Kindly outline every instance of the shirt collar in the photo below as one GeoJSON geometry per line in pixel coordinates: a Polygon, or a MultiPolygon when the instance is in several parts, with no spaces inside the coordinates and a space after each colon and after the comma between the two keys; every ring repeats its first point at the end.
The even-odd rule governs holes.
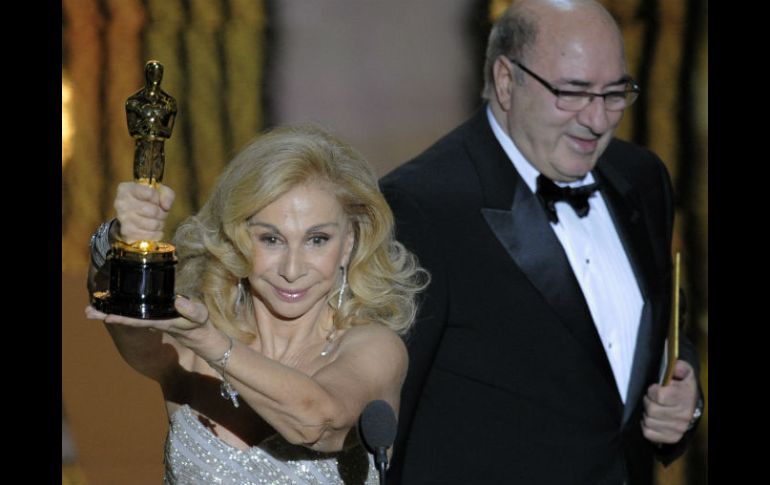
{"type": "MultiPolygon", "coordinates": [[[[494,135],[509,158],[512,162],[516,170],[533,193],[536,193],[536,180],[540,172],[530,163],[526,159],[516,146],[510,136],[504,131],[495,118],[489,104],[487,104],[486,110],[487,118],[494,135]]],[[[577,187],[593,183],[594,179],[593,173],[589,172],[582,180],[567,183],[563,182],[555,181],[556,185],[563,186],[577,187]]]]}

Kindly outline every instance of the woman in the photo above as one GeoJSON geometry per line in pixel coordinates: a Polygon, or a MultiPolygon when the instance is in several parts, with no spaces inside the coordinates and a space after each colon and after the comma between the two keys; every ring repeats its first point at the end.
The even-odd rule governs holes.
{"type": "MultiPolygon", "coordinates": [[[[355,151],[317,128],[301,127],[275,130],[256,139],[229,163],[202,210],[179,226],[173,241],[178,253],[177,290],[176,308],[182,317],[166,321],[140,320],[101,313],[89,305],[86,316],[104,321],[123,358],[138,371],[160,382],[170,421],[165,458],[167,483],[337,483],[377,483],[371,460],[356,440],[355,424],[366,403],[381,398],[398,410],[400,389],[407,369],[407,350],[398,335],[407,331],[415,316],[415,294],[427,284],[427,276],[413,256],[394,240],[392,214],[377,186],[375,173],[355,151]]],[[[115,202],[117,221],[108,232],[126,242],[162,239],[163,223],[173,200],[173,192],[163,185],[156,189],[134,183],[120,184],[115,202]]],[[[88,283],[92,292],[104,288],[105,273],[94,266],[88,283]]],[[[91,261],[103,262],[103,255],[94,255],[91,261]]]]}

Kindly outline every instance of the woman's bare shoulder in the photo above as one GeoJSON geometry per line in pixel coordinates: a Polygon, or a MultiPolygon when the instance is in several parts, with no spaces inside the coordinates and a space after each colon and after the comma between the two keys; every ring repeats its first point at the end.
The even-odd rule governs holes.
{"type": "Polygon", "coordinates": [[[373,345],[406,349],[401,337],[385,325],[378,323],[364,323],[352,327],[346,330],[341,339],[341,344],[352,345],[356,346],[361,345],[373,345]]]}
{"type": "Polygon", "coordinates": [[[400,336],[386,326],[378,323],[367,323],[352,327],[345,332],[340,341],[338,359],[361,368],[378,369],[389,369],[388,373],[392,372],[398,375],[405,371],[408,364],[408,356],[406,347],[400,336]]]}

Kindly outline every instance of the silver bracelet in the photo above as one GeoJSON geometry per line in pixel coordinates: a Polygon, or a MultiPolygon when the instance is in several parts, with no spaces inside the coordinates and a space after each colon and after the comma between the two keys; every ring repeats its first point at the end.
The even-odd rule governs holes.
{"type": "Polygon", "coordinates": [[[102,223],[92,235],[90,241],[90,254],[92,264],[97,268],[103,266],[106,260],[107,254],[111,246],[109,239],[109,234],[112,224],[117,220],[113,218],[109,221],[102,223]]]}
{"type": "Polygon", "coordinates": [[[222,381],[220,387],[220,395],[225,399],[230,399],[235,407],[239,407],[238,398],[238,392],[233,387],[226,377],[226,366],[231,356],[234,344],[233,338],[226,334],[225,335],[229,341],[229,346],[221,358],[214,360],[207,361],[211,367],[218,371],[222,377],[222,381]],[[221,367],[221,371],[217,369],[221,367]]]}

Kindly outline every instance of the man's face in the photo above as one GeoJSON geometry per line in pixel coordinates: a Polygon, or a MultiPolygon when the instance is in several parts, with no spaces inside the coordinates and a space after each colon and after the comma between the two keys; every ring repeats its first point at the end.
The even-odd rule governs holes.
{"type": "MultiPolygon", "coordinates": [[[[555,180],[571,181],[580,179],[593,169],[599,157],[607,147],[622,117],[623,111],[606,111],[603,98],[595,98],[581,111],[570,111],[558,108],[555,95],[529,74],[522,71],[506,59],[500,58],[501,69],[507,68],[512,80],[509,84],[510,101],[505,116],[508,132],[521,152],[541,173],[555,180]],[[523,83],[519,84],[516,79],[523,75],[523,83]]],[[[585,24],[578,22],[553,22],[543,19],[536,43],[525,59],[518,61],[557,89],[565,91],[585,91],[600,93],[623,90],[627,76],[621,41],[613,28],[600,22],[585,24]]]]}

